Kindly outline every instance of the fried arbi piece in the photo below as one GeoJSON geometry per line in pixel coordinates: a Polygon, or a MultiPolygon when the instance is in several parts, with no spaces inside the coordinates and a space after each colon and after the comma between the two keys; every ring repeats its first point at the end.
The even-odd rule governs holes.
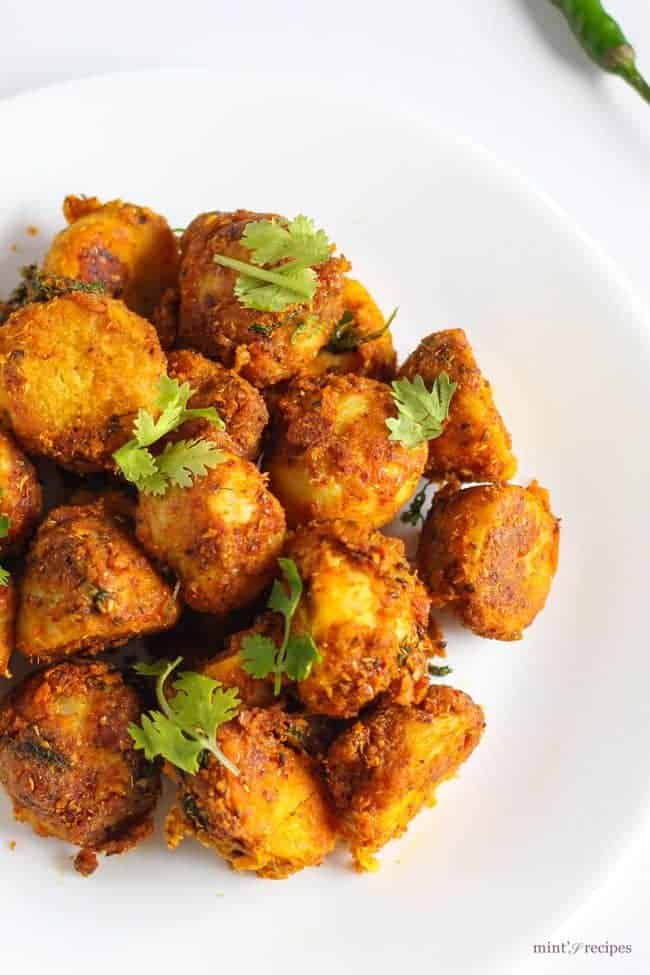
{"type": "Polygon", "coordinates": [[[138,314],[150,319],[164,292],[176,285],[178,272],[178,246],[177,241],[165,218],[145,207],[116,200],[103,204],[95,197],[88,198],[71,195],[65,198],[63,212],[69,226],[56,235],[45,258],[43,267],[44,273],[74,278],[89,283],[101,282],[109,295],[122,299],[129,308],[138,314]]]}
{"type": "Polygon", "coordinates": [[[280,504],[267,488],[266,479],[251,462],[242,457],[229,437],[212,428],[207,433],[220,449],[221,461],[201,477],[196,477],[189,488],[170,487],[164,495],[140,494],[136,522],[137,535],[146,552],[178,575],[182,600],[197,611],[222,615],[246,605],[262,592],[272,577],[285,535],[285,518],[280,504]]]}
{"type": "Polygon", "coordinates": [[[0,585],[0,678],[7,678],[12,677],[9,668],[11,657],[15,648],[16,591],[13,579],[10,577],[5,584],[0,585]]]}
{"type": "MultiPolygon", "coordinates": [[[[268,410],[258,390],[236,373],[192,350],[184,349],[171,352],[168,361],[168,374],[180,383],[188,382],[195,392],[188,402],[189,409],[214,407],[224,421],[228,434],[244,456],[254,461],[260,453],[261,437],[269,419],[268,410]]],[[[203,436],[208,420],[192,421],[190,432],[187,424],[184,428],[184,437],[203,436]]]]}
{"type": "Polygon", "coordinates": [[[0,539],[0,557],[19,552],[38,521],[42,508],[42,492],[35,468],[9,434],[0,431],[0,514],[8,519],[7,533],[0,539]]]}
{"type": "Polygon", "coordinates": [[[168,769],[178,785],[177,800],[166,821],[166,834],[169,847],[176,848],[186,835],[193,836],[207,847],[216,850],[236,871],[253,871],[260,877],[281,879],[306,867],[319,865],[336,843],[336,826],[320,771],[314,759],[301,747],[292,731],[293,719],[282,711],[251,708],[240,711],[236,718],[220,727],[217,734],[219,746],[240,772],[236,777],[209,754],[197,775],[188,775],[175,768],[168,769]]]}
{"type": "Polygon", "coordinates": [[[97,866],[96,853],[117,854],[130,850],[153,831],[152,814],[160,792],[160,772],[135,749],[127,728],[140,720],[141,703],[135,690],[125,684],[121,674],[103,662],[68,661],[38,672],[23,680],[0,704],[0,780],[12,800],[16,819],[30,824],[37,835],[57,838],[82,848],[75,864],[80,873],[88,874],[97,866]]]}
{"type": "Polygon", "coordinates": [[[346,276],[343,288],[343,313],[328,343],[319,353],[305,371],[305,375],[316,376],[331,372],[342,373],[352,373],[388,382],[394,378],[396,369],[396,357],[390,327],[371,295],[361,283],[346,276]]]}
{"type": "Polygon", "coordinates": [[[375,529],[390,522],[415,491],[427,459],[427,444],[423,443],[410,448],[392,439],[385,420],[398,414],[389,387],[374,380],[354,375],[331,375],[315,379],[296,380],[277,404],[270,446],[264,462],[269,473],[271,488],[284,507],[289,525],[294,526],[316,519],[348,519],[375,529]]]}
{"type": "Polygon", "coordinates": [[[230,648],[207,661],[201,667],[201,672],[220,683],[226,688],[237,688],[240,699],[245,706],[262,708],[270,706],[278,700],[274,696],[272,684],[266,680],[255,678],[244,669],[241,655],[239,651],[242,634],[237,634],[231,641],[230,648]]]}
{"type": "Polygon", "coordinates": [[[17,650],[30,659],[48,661],[76,653],[96,654],[108,648],[123,645],[133,638],[169,628],[179,620],[179,606],[170,586],[158,575],[137,545],[126,520],[115,514],[106,502],[101,500],[85,506],[66,505],[53,510],[40,527],[28,552],[24,574],[20,583],[20,602],[17,620],[17,650]]]}
{"type": "Polygon", "coordinates": [[[494,403],[490,385],[477,366],[471,347],[462,329],[452,329],[428,335],[400,367],[399,376],[413,380],[419,374],[429,389],[440,372],[446,372],[457,387],[450,405],[449,416],[441,436],[429,442],[429,454],[425,476],[434,481],[441,481],[454,478],[463,481],[506,481],[515,475],[517,464],[511,449],[511,438],[494,403]]]}
{"type": "Polygon", "coordinates": [[[325,763],[328,783],[339,818],[341,833],[350,845],[356,868],[361,871],[377,869],[374,854],[390,840],[403,834],[413,818],[425,804],[434,805],[437,784],[453,775],[479,743],[484,727],[483,711],[464,693],[444,685],[431,685],[424,700],[414,706],[387,705],[378,708],[341,733],[330,747],[325,763]]]}
{"type": "Polygon", "coordinates": [[[135,417],[140,407],[156,414],[160,379],[165,373],[166,361],[153,325],[126,308],[122,301],[77,291],[41,304],[29,304],[17,310],[0,330],[0,417],[10,426],[21,445],[30,452],[50,458],[65,467],[82,473],[114,468],[112,454],[131,437],[135,417]]]}
{"type": "Polygon", "coordinates": [[[459,490],[444,490],[436,495],[424,525],[419,544],[418,563],[421,575],[431,593],[434,606],[450,605],[462,622],[480,636],[502,640],[518,640],[544,606],[557,568],[559,545],[559,522],[551,512],[548,492],[533,481],[527,488],[506,484],[482,485],[459,490]]]}
{"type": "MultiPolygon", "coordinates": [[[[340,718],[353,717],[381,693],[388,691],[398,700],[408,703],[426,690],[427,661],[434,651],[427,634],[430,601],[424,587],[410,570],[402,542],[351,522],[336,521],[314,523],[299,528],[289,539],[284,555],[294,560],[303,583],[303,593],[293,618],[292,634],[311,634],[322,659],[314,663],[308,677],[298,683],[287,682],[286,690],[295,693],[309,712],[340,718]]],[[[278,642],[278,614],[264,614],[252,632],[261,631],[278,642]]],[[[243,635],[232,639],[240,647],[243,635]]]]}
{"type": "Polygon", "coordinates": [[[318,279],[317,291],[309,304],[294,304],[279,312],[263,312],[244,307],[233,291],[238,273],[213,262],[216,254],[250,263],[250,250],[240,242],[249,222],[282,218],[244,210],[232,212],[210,212],[196,216],[181,238],[180,297],[178,344],[192,347],[234,369],[254,385],[261,388],[290,378],[303,371],[327,342],[343,311],[342,298],[343,272],[349,267],[345,259],[334,257],[315,268],[318,279]]]}

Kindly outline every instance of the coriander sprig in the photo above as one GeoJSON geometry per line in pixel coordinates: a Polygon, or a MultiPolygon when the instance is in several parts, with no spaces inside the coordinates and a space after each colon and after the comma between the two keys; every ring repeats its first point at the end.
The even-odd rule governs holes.
{"type": "Polygon", "coordinates": [[[330,243],[324,230],[316,230],[312,219],[300,214],[289,223],[278,219],[250,222],[246,227],[240,242],[249,249],[251,256],[250,263],[223,255],[215,255],[213,259],[218,264],[238,272],[233,292],[244,307],[264,311],[280,312],[290,305],[310,303],[317,289],[317,275],[313,268],[327,261],[330,255],[330,243]]]}
{"type": "Polygon", "coordinates": [[[322,659],[311,634],[291,634],[292,620],[303,592],[303,584],[297,567],[293,559],[279,558],[278,562],[289,590],[279,580],[275,580],[267,604],[268,608],[283,615],[284,619],[283,639],[279,647],[270,637],[257,633],[247,635],[242,642],[243,669],[256,678],[264,678],[274,673],[274,695],[279,696],[283,674],[295,681],[302,681],[308,677],[314,663],[322,659]]]}
{"type": "Polygon", "coordinates": [[[209,468],[217,466],[222,460],[222,455],[216,445],[205,439],[181,440],[173,444],[167,444],[161,454],[154,456],[148,448],[187,421],[199,418],[205,419],[221,429],[226,427],[215,408],[188,409],[187,404],[194,392],[188,382],[181,383],[164,375],[160,381],[157,405],[161,412],[156,420],[148,411],[140,409],[134,424],[134,437],[112,455],[124,476],[142,492],[157,495],[164,494],[170,485],[189,487],[194,476],[204,476],[209,468]]]}
{"type": "Polygon", "coordinates": [[[172,685],[175,694],[168,699],[165,690],[165,682],[182,661],[182,656],[173,661],[163,660],[152,663],[137,663],[134,668],[139,674],[156,678],[156,696],[160,709],[142,715],[140,727],[132,722],[127,729],[137,749],[142,749],[149,762],[160,755],[185,772],[196,774],[200,767],[200,758],[203,752],[208,751],[236,777],[240,771],[226,756],[217,744],[216,733],[218,728],[235,717],[241,704],[236,688],[224,689],[220,683],[205,675],[190,671],[179,673],[172,685]]]}
{"type": "Polygon", "coordinates": [[[348,308],[337,323],[326,347],[327,351],[337,354],[356,350],[359,346],[379,339],[389,330],[398,312],[397,306],[385,322],[383,328],[367,333],[361,333],[354,315],[348,308]]]}
{"type": "Polygon", "coordinates": [[[441,372],[436,378],[429,392],[420,374],[416,375],[413,381],[405,378],[392,382],[392,395],[398,411],[398,418],[387,418],[386,424],[391,432],[389,439],[400,442],[409,449],[442,435],[445,420],[449,417],[450,404],[457,387],[445,372],[441,372]]]}
{"type": "Polygon", "coordinates": [[[420,520],[424,520],[424,515],[423,508],[426,501],[426,487],[423,487],[413,498],[408,508],[400,515],[400,522],[416,526],[420,520]]]}

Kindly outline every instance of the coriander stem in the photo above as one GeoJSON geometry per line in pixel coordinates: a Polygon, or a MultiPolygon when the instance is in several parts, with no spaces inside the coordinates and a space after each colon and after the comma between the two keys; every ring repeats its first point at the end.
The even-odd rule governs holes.
{"type": "Polygon", "coordinates": [[[220,255],[215,255],[212,261],[247,276],[271,283],[290,291],[306,299],[311,299],[312,295],[311,288],[302,287],[290,279],[286,278],[283,274],[272,271],[228,257],[220,255]]]}
{"type": "Polygon", "coordinates": [[[176,724],[175,717],[171,708],[170,708],[164,692],[164,685],[167,679],[172,672],[182,662],[183,657],[179,656],[174,661],[170,662],[165,670],[158,677],[156,683],[156,696],[161,710],[169,720],[176,724]]]}
{"type": "Polygon", "coordinates": [[[232,774],[237,777],[240,775],[239,770],[226,756],[216,743],[216,740],[204,738],[205,737],[197,735],[197,739],[207,751],[214,755],[221,764],[232,774]]]}

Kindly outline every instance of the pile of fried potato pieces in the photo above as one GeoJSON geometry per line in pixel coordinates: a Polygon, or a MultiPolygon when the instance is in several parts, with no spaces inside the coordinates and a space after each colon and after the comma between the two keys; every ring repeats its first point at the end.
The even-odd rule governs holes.
{"type": "Polygon", "coordinates": [[[242,236],[249,222],[273,217],[244,211],[202,213],[177,237],[163,217],[142,206],[68,196],[63,207],[69,225],[53,239],[41,272],[102,286],[7,306],[0,332],[0,510],[10,526],[0,544],[11,577],[0,589],[0,673],[8,678],[13,651],[37,666],[0,701],[0,777],[20,821],[80,848],[76,869],[89,875],[98,855],[127,852],[150,833],[163,770],[176,785],[176,799],[165,824],[170,848],[190,834],[236,868],[276,879],[321,862],[340,840],[349,846],[357,869],[374,869],[374,854],[406,826],[477,746],[484,728],[483,711],[466,693],[430,679],[431,658],[445,653],[431,610],[448,606],[475,635],[517,641],[544,605],[557,564],[559,529],[543,487],[509,484],[517,469],[509,434],[461,328],[429,334],[398,369],[390,331],[367,289],[348,275],[349,262],[335,255],[319,266],[316,291],[308,307],[265,313],[241,305],[234,292],[235,271],[214,262],[215,254],[246,260],[242,236]],[[219,746],[240,771],[237,777],[209,754],[196,774],[146,759],[127,731],[152,701],[124,661],[108,663],[101,655],[141,637],[151,658],[179,652],[198,671],[238,691],[242,707],[218,732],[219,746]],[[174,486],[161,495],[138,493],[121,478],[113,454],[131,437],[138,410],[156,413],[159,384],[164,375],[192,385],[191,407],[216,407],[226,430],[195,418],[182,435],[212,438],[223,460],[186,487],[174,486]],[[320,656],[304,681],[283,680],[279,696],[270,679],[255,678],[242,665],[242,643],[248,633],[275,634],[280,620],[264,603],[281,557],[291,558],[304,585],[292,626],[313,638],[320,656]],[[441,436],[412,447],[389,437],[386,420],[397,415],[390,381],[420,376],[428,388],[443,370],[457,386],[441,436]],[[409,564],[402,541],[380,533],[414,495],[422,478],[438,486],[418,539],[417,570],[409,564]],[[40,482],[45,472],[59,484],[59,503],[46,512],[40,482]],[[355,339],[338,348],[331,338],[342,319],[354,323],[355,339]]]}

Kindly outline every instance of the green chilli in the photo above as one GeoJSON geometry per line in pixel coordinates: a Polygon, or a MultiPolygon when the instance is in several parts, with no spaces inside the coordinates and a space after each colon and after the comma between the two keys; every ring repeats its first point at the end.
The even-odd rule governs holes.
{"type": "Polygon", "coordinates": [[[618,75],[634,88],[646,101],[650,103],[650,87],[637,68],[635,52],[620,26],[606,11],[599,0],[551,0],[552,3],[562,11],[576,37],[589,57],[605,70],[618,75]]]}

